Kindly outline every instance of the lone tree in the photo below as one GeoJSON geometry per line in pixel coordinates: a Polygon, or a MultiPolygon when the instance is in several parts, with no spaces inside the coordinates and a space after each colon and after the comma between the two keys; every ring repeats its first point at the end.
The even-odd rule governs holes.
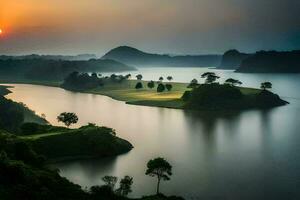
{"type": "Polygon", "coordinates": [[[153,82],[151,79],[151,81],[147,83],[148,88],[153,89],[155,86],[154,80],[153,82]]]}
{"type": "Polygon", "coordinates": [[[198,85],[198,80],[196,79],[192,79],[190,83],[187,87],[188,88],[194,88],[198,86],[199,84],[198,85]]]}
{"type": "Polygon", "coordinates": [[[205,83],[208,84],[214,83],[214,82],[221,77],[217,76],[214,72],[206,72],[207,73],[203,73],[201,76],[201,78],[206,78],[205,83]]]}
{"type": "Polygon", "coordinates": [[[159,81],[161,82],[165,79],[163,77],[159,77],[159,81]]]}
{"type": "Polygon", "coordinates": [[[266,90],[267,89],[271,89],[272,87],[272,83],[270,82],[264,82],[262,83],[261,84],[261,89],[266,90]]]}
{"type": "Polygon", "coordinates": [[[143,76],[141,74],[137,74],[139,75],[136,75],[137,80],[142,80],[143,76]]]}
{"type": "Polygon", "coordinates": [[[76,124],[78,122],[78,118],[76,114],[74,113],[64,112],[60,114],[57,118],[58,122],[62,122],[68,127],[72,124],[76,124]]]}
{"type": "Polygon", "coordinates": [[[129,74],[125,75],[126,80],[127,79],[130,79],[131,78],[131,74],[129,74]]]}
{"type": "Polygon", "coordinates": [[[164,84],[160,83],[159,83],[157,88],[157,92],[162,92],[166,89],[165,88],[164,84]]]}
{"type": "Polygon", "coordinates": [[[143,86],[141,82],[138,82],[135,87],[135,89],[139,89],[143,88],[143,86]]]}
{"type": "Polygon", "coordinates": [[[171,91],[173,87],[171,84],[166,84],[165,86],[168,91],[171,91]]]}
{"type": "Polygon", "coordinates": [[[240,85],[243,83],[241,81],[231,78],[227,79],[225,82],[225,84],[228,84],[232,86],[240,85]]]}
{"type": "Polygon", "coordinates": [[[172,76],[168,76],[167,79],[168,81],[172,81],[173,79],[173,77],[172,76]]]}
{"type": "Polygon", "coordinates": [[[121,179],[119,188],[116,191],[116,193],[120,195],[121,196],[126,196],[130,193],[132,192],[131,185],[132,187],[133,182],[133,178],[129,176],[126,176],[122,179],[121,179]]]}
{"type": "Polygon", "coordinates": [[[117,182],[118,178],[114,176],[104,176],[102,179],[105,184],[105,185],[109,186],[112,190],[114,189],[115,185],[117,182]]]}
{"type": "Polygon", "coordinates": [[[157,185],[157,194],[159,194],[159,189],[161,180],[167,181],[170,180],[170,176],[172,175],[172,166],[163,158],[159,158],[161,157],[150,160],[147,164],[147,169],[145,174],[150,176],[153,177],[157,177],[158,180],[157,185]]]}

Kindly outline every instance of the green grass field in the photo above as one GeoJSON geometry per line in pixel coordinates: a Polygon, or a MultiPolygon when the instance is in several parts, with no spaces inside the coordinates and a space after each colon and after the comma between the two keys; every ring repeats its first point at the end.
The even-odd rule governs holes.
{"type": "MultiPolygon", "coordinates": [[[[105,95],[117,100],[124,101],[129,104],[137,105],[152,106],[160,107],[175,108],[180,109],[184,107],[184,102],[181,98],[184,92],[192,89],[188,88],[187,89],[188,83],[169,82],[173,87],[171,91],[166,91],[159,93],[156,91],[156,87],[152,89],[148,88],[147,85],[148,81],[141,81],[144,87],[141,89],[135,89],[135,86],[138,81],[136,80],[128,80],[121,83],[113,83],[111,82],[95,89],[85,91],[83,92],[89,93],[105,95]]],[[[259,89],[245,88],[241,87],[240,89],[242,93],[246,95],[258,93],[259,89]]],[[[163,82],[166,84],[167,82],[163,82]]]]}

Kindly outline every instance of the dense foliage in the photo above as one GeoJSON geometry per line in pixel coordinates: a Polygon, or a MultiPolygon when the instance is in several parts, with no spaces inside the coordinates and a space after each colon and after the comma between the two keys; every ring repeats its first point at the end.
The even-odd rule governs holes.
{"type": "Polygon", "coordinates": [[[186,108],[189,109],[215,110],[230,110],[234,109],[238,110],[242,109],[259,108],[268,108],[276,106],[284,105],[288,102],[281,100],[279,96],[268,91],[264,90],[261,91],[256,94],[250,94],[246,95],[242,94],[239,88],[228,84],[221,85],[221,84],[214,83],[212,84],[203,84],[194,89],[190,92],[184,93],[182,99],[186,101],[186,108]]]}
{"type": "Polygon", "coordinates": [[[111,156],[127,152],[132,149],[132,145],[127,141],[122,139],[115,136],[114,130],[104,127],[98,127],[92,124],[90,125],[81,127],[81,128],[72,130],[68,130],[64,132],[60,132],[57,134],[50,135],[46,137],[40,137],[30,141],[32,146],[34,150],[40,154],[45,156],[50,159],[55,160],[67,159],[82,158],[94,157],[111,156]]]}

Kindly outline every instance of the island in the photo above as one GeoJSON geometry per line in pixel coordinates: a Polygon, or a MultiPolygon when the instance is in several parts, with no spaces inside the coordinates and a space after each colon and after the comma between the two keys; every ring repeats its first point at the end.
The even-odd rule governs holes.
{"type": "MultiPolygon", "coordinates": [[[[124,101],[128,104],[182,109],[215,110],[229,110],[262,109],[285,105],[288,103],[275,94],[266,89],[272,87],[270,82],[265,87],[263,82],[260,89],[240,87],[237,85],[243,84],[238,80],[228,79],[223,85],[215,81],[221,77],[216,76],[213,72],[204,73],[201,77],[206,79],[205,84],[198,84],[198,80],[193,80],[189,83],[163,82],[163,76],[157,81],[143,81],[141,74],[137,75],[137,80],[130,79],[130,74],[125,76],[113,74],[109,77],[98,77],[95,73],[91,75],[84,73],[73,72],[69,75],[61,85],[62,88],[72,91],[88,93],[105,95],[120,101],[124,101]]],[[[166,79],[172,80],[171,75],[166,79]]]]}

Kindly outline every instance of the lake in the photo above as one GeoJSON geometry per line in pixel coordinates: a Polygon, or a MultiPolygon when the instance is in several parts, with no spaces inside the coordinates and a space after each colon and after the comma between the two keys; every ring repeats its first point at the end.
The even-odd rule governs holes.
{"type": "Polygon", "coordinates": [[[300,75],[290,74],[241,74],[230,71],[201,68],[145,68],[131,74],[142,73],[145,80],[156,80],[161,76],[170,75],[174,77],[174,81],[187,82],[194,78],[200,79],[201,72],[214,71],[223,78],[219,82],[229,77],[236,78],[244,82],[243,86],[258,87],[262,81],[271,81],[274,87],[273,91],[279,94],[292,104],[264,111],[253,110],[237,113],[218,115],[207,113],[160,108],[129,105],[104,96],[69,92],[59,88],[21,84],[14,84],[13,93],[9,94],[8,98],[24,103],[39,114],[44,113],[51,124],[57,125],[56,116],[63,111],[78,113],[79,121],[76,127],[92,122],[97,124],[114,128],[118,136],[128,140],[134,145],[134,149],[128,153],[114,158],[96,159],[60,163],[55,165],[60,169],[61,175],[85,188],[98,184],[102,184],[101,177],[108,175],[122,176],[129,175],[134,177],[133,197],[155,193],[156,179],[145,176],[146,164],[149,159],[160,156],[166,158],[173,166],[173,175],[170,181],[161,183],[161,191],[166,194],[180,195],[190,199],[226,199],[230,200],[261,199],[300,199],[300,119],[300,75]]]}

